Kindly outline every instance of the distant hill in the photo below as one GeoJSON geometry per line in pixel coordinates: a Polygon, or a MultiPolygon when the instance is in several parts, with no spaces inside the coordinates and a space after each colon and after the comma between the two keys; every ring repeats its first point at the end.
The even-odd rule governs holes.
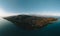
{"type": "Polygon", "coordinates": [[[50,23],[54,22],[52,21],[57,21],[57,18],[47,17],[43,17],[30,15],[15,15],[17,16],[13,16],[5,17],[3,18],[13,23],[18,27],[20,27],[24,29],[32,30],[39,29],[49,24],[50,23]]]}

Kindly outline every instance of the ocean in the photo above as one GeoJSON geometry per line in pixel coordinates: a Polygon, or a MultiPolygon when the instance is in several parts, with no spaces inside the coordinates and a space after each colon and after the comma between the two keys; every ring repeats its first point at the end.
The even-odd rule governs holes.
{"type": "Polygon", "coordinates": [[[6,20],[2,18],[0,18],[0,36],[60,36],[60,18],[57,19],[59,20],[55,22],[44,27],[40,29],[36,30],[30,30],[32,31],[28,30],[24,30],[20,28],[19,28],[15,25],[9,21],[6,20]]]}

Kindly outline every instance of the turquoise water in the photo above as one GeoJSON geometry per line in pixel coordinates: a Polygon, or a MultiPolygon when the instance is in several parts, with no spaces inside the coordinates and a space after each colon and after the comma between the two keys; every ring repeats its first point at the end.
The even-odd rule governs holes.
{"type": "Polygon", "coordinates": [[[29,31],[18,28],[17,26],[10,22],[4,19],[0,18],[0,36],[60,36],[60,19],[58,17],[58,21],[48,25],[49,26],[45,26],[45,27],[38,30],[35,30],[29,31]]]}

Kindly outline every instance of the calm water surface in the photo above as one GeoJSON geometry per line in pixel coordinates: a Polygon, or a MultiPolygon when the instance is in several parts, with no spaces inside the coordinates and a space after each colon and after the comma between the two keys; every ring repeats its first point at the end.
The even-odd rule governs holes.
{"type": "Polygon", "coordinates": [[[48,25],[49,26],[45,26],[45,27],[38,30],[35,30],[29,31],[18,28],[17,26],[10,22],[4,19],[0,18],[0,36],[60,36],[60,19],[58,17],[58,21],[48,25]]]}

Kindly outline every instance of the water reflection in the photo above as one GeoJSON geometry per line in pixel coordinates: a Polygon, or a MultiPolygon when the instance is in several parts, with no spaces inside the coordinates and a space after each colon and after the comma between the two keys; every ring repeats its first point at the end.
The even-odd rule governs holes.
{"type": "Polygon", "coordinates": [[[35,30],[29,31],[18,28],[17,26],[10,22],[4,19],[0,18],[0,36],[58,36],[59,35],[60,36],[59,32],[60,34],[60,22],[59,21],[52,24],[50,24],[47,26],[38,30],[35,30]]]}

